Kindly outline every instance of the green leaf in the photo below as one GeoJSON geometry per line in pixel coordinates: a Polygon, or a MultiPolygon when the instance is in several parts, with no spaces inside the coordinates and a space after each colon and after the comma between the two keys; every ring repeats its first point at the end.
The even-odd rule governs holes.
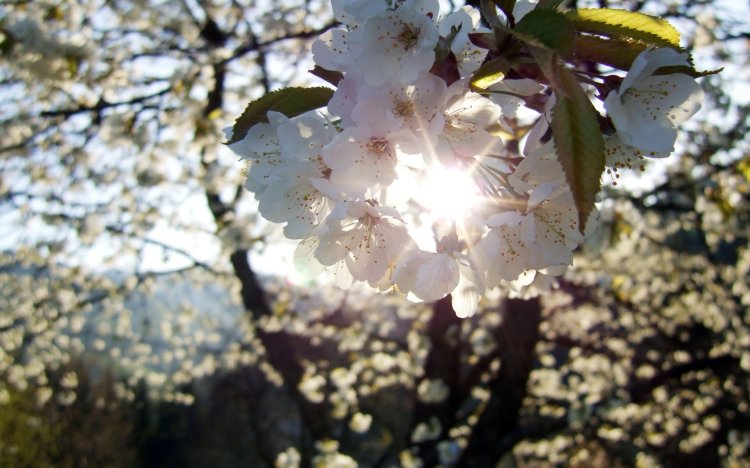
{"type": "Polygon", "coordinates": [[[641,13],[617,9],[595,8],[597,9],[580,9],[570,11],[564,14],[572,21],[579,31],[602,35],[617,39],[634,39],[650,45],[679,48],[680,34],[667,20],[641,13]]]}
{"type": "Polygon", "coordinates": [[[593,209],[595,198],[600,189],[600,181],[604,168],[605,159],[603,138],[597,119],[597,113],[590,100],[573,75],[567,70],[561,67],[557,74],[563,88],[560,93],[556,90],[556,100],[552,115],[552,132],[558,159],[563,166],[567,181],[571,188],[579,217],[579,229],[583,234],[586,221],[593,209]]]}
{"type": "Polygon", "coordinates": [[[696,70],[693,66],[666,66],[658,69],[655,73],[655,75],[661,75],[679,73],[688,75],[694,78],[699,78],[708,76],[715,75],[722,72],[724,68],[723,67],[719,69],[700,71],[696,70]]]}
{"type": "MultiPolygon", "coordinates": [[[[649,47],[646,43],[630,40],[610,39],[586,34],[577,36],[575,47],[575,57],[581,60],[588,60],[626,71],[630,69],[635,58],[649,47]]],[[[691,61],[689,66],[669,66],[659,68],[654,74],[668,74],[679,73],[686,74],[694,78],[699,78],[719,74],[723,69],[699,71],[694,68],[691,61]]]]}
{"type": "Polygon", "coordinates": [[[320,65],[315,65],[313,69],[309,70],[311,74],[320,78],[335,86],[338,86],[338,84],[343,78],[343,72],[329,70],[319,66],[320,65]]]}
{"type": "Polygon", "coordinates": [[[531,55],[549,84],[556,92],[561,92],[565,93],[563,87],[559,82],[558,74],[562,69],[559,64],[558,55],[552,50],[546,48],[530,46],[529,49],[531,55]]]}
{"type": "Polygon", "coordinates": [[[259,99],[252,102],[248,105],[240,117],[236,120],[232,130],[232,137],[226,144],[231,144],[243,139],[251,127],[260,122],[267,122],[267,111],[274,111],[279,112],[290,118],[327,105],[335,90],[324,87],[305,88],[301,87],[293,87],[278,90],[267,94],[259,99]]]}
{"type": "Polygon", "coordinates": [[[499,56],[481,65],[479,69],[472,75],[470,82],[471,89],[476,92],[481,92],[500,81],[505,77],[510,68],[510,64],[506,58],[499,56]]]}
{"type": "Polygon", "coordinates": [[[575,47],[575,56],[579,59],[588,60],[622,70],[629,70],[633,62],[638,55],[648,48],[648,45],[641,42],[616,39],[611,39],[590,35],[580,35],[576,38],[575,47]]]}
{"type": "Polygon", "coordinates": [[[533,10],[524,16],[516,25],[514,30],[514,35],[525,42],[532,44],[538,47],[544,47],[555,50],[562,55],[568,55],[572,52],[575,41],[575,29],[572,23],[568,20],[564,14],[552,9],[541,8],[533,10]]]}
{"type": "Polygon", "coordinates": [[[540,0],[537,5],[535,9],[557,9],[557,8],[562,2],[562,0],[540,0]]]}

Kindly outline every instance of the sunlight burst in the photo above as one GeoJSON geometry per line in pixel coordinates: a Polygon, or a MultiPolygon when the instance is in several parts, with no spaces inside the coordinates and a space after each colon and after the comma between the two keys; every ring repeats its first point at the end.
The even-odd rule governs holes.
{"type": "Polygon", "coordinates": [[[480,193],[476,183],[469,172],[461,169],[441,166],[428,170],[422,184],[418,189],[420,202],[428,209],[434,217],[446,219],[456,220],[464,216],[480,199],[480,193]]]}

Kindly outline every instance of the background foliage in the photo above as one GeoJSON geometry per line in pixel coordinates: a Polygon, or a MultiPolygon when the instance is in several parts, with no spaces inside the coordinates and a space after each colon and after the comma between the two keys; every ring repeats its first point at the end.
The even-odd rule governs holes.
{"type": "Polygon", "coordinates": [[[750,456],[750,309],[748,229],[750,180],[747,7],[720,1],[569,1],[568,6],[624,8],[663,16],[678,26],[700,69],[726,68],[723,73],[702,80],[708,98],[664,176],[650,181],[650,167],[636,190],[624,190],[618,174],[605,174],[604,227],[554,293],[534,299],[489,298],[472,320],[458,320],[445,300],[432,305],[412,305],[394,297],[334,290],[323,281],[295,286],[284,278],[257,274],[277,259],[278,232],[258,219],[239,164],[222,146],[222,131],[250,100],[278,87],[319,83],[305,71],[312,66],[307,53],[311,39],[334,24],[325,1],[254,2],[119,0],[74,2],[8,1],[0,2],[0,225],[2,254],[0,272],[0,464],[192,466],[349,465],[493,465],[742,465],[750,456]]]}

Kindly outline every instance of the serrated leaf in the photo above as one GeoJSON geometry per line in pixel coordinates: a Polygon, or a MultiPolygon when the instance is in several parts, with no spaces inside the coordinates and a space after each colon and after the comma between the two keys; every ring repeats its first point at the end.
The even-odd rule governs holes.
{"type": "MultiPolygon", "coordinates": [[[[576,37],[575,56],[581,60],[588,60],[626,71],[630,69],[635,58],[650,46],[640,41],[611,39],[587,34],[576,37]]],[[[712,70],[699,71],[694,68],[691,61],[691,66],[671,66],[659,68],[655,73],[659,75],[664,74],[682,73],[695,78],[699,78],[719,74],[724,68],[712,70]]]]}
{"type": "Polygon", "coordinates": [[[576,38],[575,47],[575,56],[579,59],[588,60],[622,70],[629,70],[633,62],[638,55],[648,48],[648,45],[641,42],[633,41],[627,41],[616,39],[611,39],[590,35],[580,35],[576,38]]]}
{"type": "Polygon", "coordinates": [[[552,128],[554,142],[558,159],[562,166],[571,189],[579,217],[579,229],[583,234],[586,221],[593,209],[595,198],[600,189],[600,181],[605,161],[603,137],[598,123],[596,110],[576,79],[568,70],[561,68],[557,74],[564,92],[555,92],[556,100],[552,115],[552,128]]]}
{"type": "Polygon", "coordinates": [[[562,55],[569,55],[573,49],[575,41],[575,29],[572,23],[568,20],[564,14],[552,9],[541,8],[533,10],[524,16],[516,25],[513,31],[518,38],[539,47],[545,47],[556,51],[562,55]]]}
{"type": "Polygon", "coordinates": [[[562,0],[540,0],[537,4],[536,10],[537,9],[556,9],[562,2],[562,0]]]}
{"type": "Polygon", "coordinates": [[[679,73],[688,75],[694,78],[699,78],[714,75],[722,72],[724,68],[702,71],[697,70],[691,66],[666,66],[658,69],[654,74],[657,75],[662,75],[679,73]]]}
{"type": "Polygon", "coordinates": [[[557,92],[565,93],[563,86],[559,83],[558,74],[562,69],[559,65],[558,55],[552,50],[546,48],[530,46],[529,49],[533,58],[550,86],[557,92]]]}
{"type": "Polygon", "coordinates": [[[597,9],[581,9],[569,11],[565,14],[574,24],[579,31],[602,35],[621,40],[632,39],[640,41],[649,45],[669,47],[679,47],[680,37],[679,32],[667,21],[660,18],[641,13],[618,9],[595,8],[597,9]]]}
{"type": "Polygon", "coordinates": [[[248,105],[240,117],[236,120],[232,130],[232,137],[226,144],[231,144],[243,139],[251,127],[258,123],[267,122],[267,111],[274,111],[279,112],[290,118],[327,105],[335,90],[324,87],[305,88],[301,86],[277,90],[267,94],[259,99],[252,102],[248,105]]]}
{"type": "Polygon", "coordinates": [[[476,92],[481,92],[500,81],[505,77],[510,68],[510,64],[506,58],[499,56],[481,65],[479,69],[472,75],[470,82],[471,89],[476,92]]]}

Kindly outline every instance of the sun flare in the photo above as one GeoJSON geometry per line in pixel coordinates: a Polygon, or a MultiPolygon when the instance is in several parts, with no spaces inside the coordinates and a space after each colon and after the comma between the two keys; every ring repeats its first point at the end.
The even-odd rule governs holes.
{"type": "Polygon", "coordinates": [[[480,193],[476,183],[469,172],[461,169],[441,166],[429,169],[426,173],[422,185],[418,188],[420,201],[430,212],[434,217],[443,219],[456,220],[460,218],[480,200],[480,193]]]}

